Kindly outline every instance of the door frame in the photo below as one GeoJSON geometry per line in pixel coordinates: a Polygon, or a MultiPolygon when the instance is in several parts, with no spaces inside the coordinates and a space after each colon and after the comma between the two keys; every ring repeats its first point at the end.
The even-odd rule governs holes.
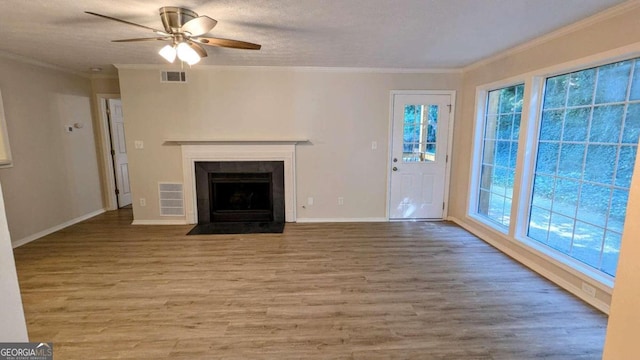
{"type": "MultiPolygon", "coordinates": [[[[387,221],[390,221],[391,180],[392,176],[391,166],[393,155],[393,137],[394,115],[394,99],[395,95],[449,95],[451,98],[451,111],[449,115],[449,125],[447,137],[448,142],[446,155],[449,156],[445,166],[444,193],[444,206],[442,220],[448,219],[449,198],[450,176],[452,157],[453,134],[455,114],[456,96],[456,90],[390,90],[389,115],[388,143],[387,172],[387,183],[386,200],[385,217],[387,221]]],[[[397,220],[400,221],[413,221],[411,220],[397,220]]]]}
{"type": "Polygon", "coordinates": [[[99,122],[99,134],[101,146],[100,149],[102,155],[100,161],[104,170],[105,206],[105,210],[117,210],[118,208],[117,196],[115,191],[116,189],[113,162],[113,158],[111,154],[111,142],[106,103],[109,99],[121,99],[121,94],[96,94],[96,101],[98,106],[99,122]]]}

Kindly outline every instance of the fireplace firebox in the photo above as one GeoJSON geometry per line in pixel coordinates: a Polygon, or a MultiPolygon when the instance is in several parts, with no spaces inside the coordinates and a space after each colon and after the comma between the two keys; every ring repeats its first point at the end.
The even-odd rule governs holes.
{"type": "Polygon", "coordinates": [[[195,170],[198,224],[189,234],[283,232],[285,216],[284,197],[284,161],[207,161],[205,162],[195,162],[195,170]]]}
{"type": "Polygon", "coordinates": [[[261,221],[273,221],[272,192],[272,173],[209,173],[210,187],[211,221],[216,222],[261,221]]]}

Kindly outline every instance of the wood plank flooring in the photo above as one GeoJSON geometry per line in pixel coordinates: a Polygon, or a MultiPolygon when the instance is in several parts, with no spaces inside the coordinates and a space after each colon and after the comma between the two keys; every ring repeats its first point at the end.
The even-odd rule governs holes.
{"type": "Polygon", "coordinates": [[[420,223],[288,224],[283,234],[185,236],[190,226],[131,226],[131,209],[106,213],[14,250],[31,341],[53,341],[56,359],[483,359],[501,360],[524,359],[600,359],[602,350],[607,317],[451,223],[420,223]]]}

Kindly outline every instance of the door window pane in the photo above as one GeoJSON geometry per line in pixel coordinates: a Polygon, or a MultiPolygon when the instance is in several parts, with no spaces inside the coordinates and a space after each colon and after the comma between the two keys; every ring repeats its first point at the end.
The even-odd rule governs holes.
{"type": "Polygon", "coordinates": [[[513,181],[518,150],[518,140],[523,98],[524,84],[513,86],[495,90],[488,93],[486,111],[484,115],[484,131],[482,155],[481,188],[477,196],[477,214],[503,227],[509,227],[513,189],[513,181]]]}
{"type": "Polygon", "coordinates": [[[403,142],[403,162],[431,162],[435,161],[437,146],[436,147],[438,112],[438,105],[406,105],[404,111],[403,142]]]}
{"type": "Polygon", "coordinates": [[[640,78],[638,61],[634,59],[548,78],[546,82],[540,124],[537,153],[528,228],[528,237],[608,274],[615,276],[621,234],[625,217],[627,200],[640,131],[640,78]]]}

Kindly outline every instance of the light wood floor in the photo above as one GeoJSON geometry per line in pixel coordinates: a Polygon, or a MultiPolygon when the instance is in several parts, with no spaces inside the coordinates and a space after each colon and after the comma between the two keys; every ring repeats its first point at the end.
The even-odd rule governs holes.
{"type": "Polygon", "coordinates": [[[99,216],[14,250],[31,341],[54,341],[55,359],[164,359],[505,359],[600,359],[607,317],[453,224],[436,223],[287,224],[285,234],[186,236],[189,226],[130,226],[131,210],[120,210],[99,216]]]}

